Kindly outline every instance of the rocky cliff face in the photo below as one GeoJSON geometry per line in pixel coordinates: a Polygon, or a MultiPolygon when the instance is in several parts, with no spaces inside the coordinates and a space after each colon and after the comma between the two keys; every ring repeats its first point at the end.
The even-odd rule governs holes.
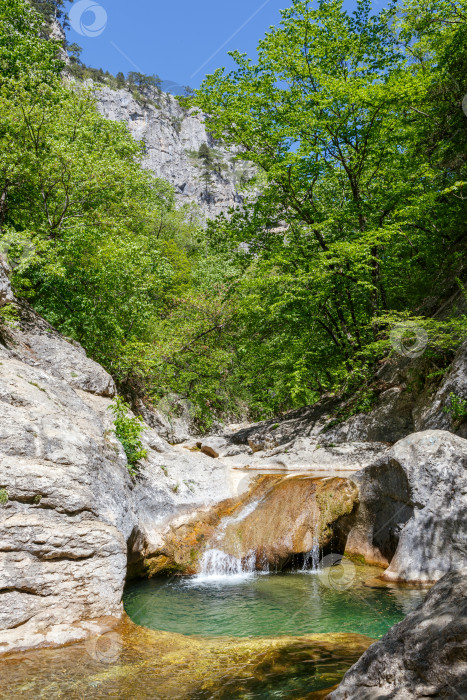
{"type": "Polygon", "coordinates": [[[155,94],[152,101],[137,101],[127,89],[115,90],[104,87],[97,92],[98,108],[104,116],[112,120],[126,123],[135,139],[144,143],[145,149],[144,166],[173,185],[180,203],[195,203],[205,218],[213,218],[220,213],[225,213],[231,208],[242,204],[243,198],[240,192],[243,183],[252,176],[252,169],[233,160],[233,154],[229,152],[206,131],[203,115],[193,110],[184,110],[172,95],[165,93],[155,94]],[[202,145],[209,147],[213,161],[209,167],[198,154],[202,145]]]}
{"type": "MultiPolygon", "coordinates": [[[[101,367],[88,358],[81,347],[65,339],[26,306],[18,305],[20,320],[12,327],[0,325],[0,653],[42,645],[67,643],[100,631],[104,618],[121,616],[121,599],[127,571],[128,550],[132,558],[144,556],[145,548],[154,549],[164,520],[178,511],[229,496],[224,465],[206,456],[177,453],[148,427],[143,438],[149,454],[136,485],[129,476],[124,452],[113,431],[112,416],[108,409],[115,391],[113,380],[101,367]]],[[[0,268],[0,287],[3,301],[13,298],[3,264],[0,268]]]]}

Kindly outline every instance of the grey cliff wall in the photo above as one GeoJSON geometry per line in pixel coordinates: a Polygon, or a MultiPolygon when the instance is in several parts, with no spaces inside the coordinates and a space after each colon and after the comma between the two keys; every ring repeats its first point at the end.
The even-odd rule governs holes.
{"type": "Polygon", "coordinates": [[[195,203],[205,218],[212,218],[242,204],[241,183],[243,176],[251,177],[253,171],[241,163],[233,161],[233,154],[228,152],[207,133],[203,116],[195,110],[185,111],[171,94],[164,93],[154,98],[160,106],[136,101],[129,90],[114,90],[104,87],[97,91],[98,108],[105,117],[115,121],[125,122],[135,139],[145,143],[144,166],[174,186],[179,203],[195,203]],[[195,155],[203,143],[218,152],[221,166],[220,172],[212,172],[207,183],[203,164],[195,155]]]}

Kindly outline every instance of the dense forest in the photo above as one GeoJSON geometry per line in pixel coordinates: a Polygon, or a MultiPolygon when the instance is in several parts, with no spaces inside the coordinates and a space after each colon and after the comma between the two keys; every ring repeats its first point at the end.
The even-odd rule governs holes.
{"type": "MultiPolygon", "coordinates": [[[[165,395],[189,398],[201,429],[222,416],[264,417],[313,402],[326,392],[344,392],[368,385],[379,360],[391,352],[390,330],[405,322],[408,344],[415,327],[428,333],[428,354],[441,369],[466,332],[465,319],[452,304],[439,318],[435,312],[466,284],[467,174],[467,0],[405,0],[375,14],[368,0],[359,0],[355,14],[344,12],[341,0],[295,1],[259,44],[255,59],[233,52],[237,68],[230,74],[220,68],[186,102],[206,113],[211,134],[233,148],[237,159],[255,163],[256,177],[243,207],[202,227],[187,209],[176,206],[172,188],[141,167],[143,150],[124,125],[108,121],[97,112],[94,91],[79,80],[90,75],[79,61],[79,47],[68,47],[72,64],[64,65],[61,42],[49,38],[43,22],[64,18],[62,2],[2,1],[0,8],[0,250],[9,254],[15,290],[66,335],[80,342],[116,379],[123,395],[156,405],[165,395]]],[[[158,88],[157,79],[135,74],[108,79],[113,87],[127,86],[139,93],[158,88]]],[[[14,323],[14,309],[5,309],[1,323],[14,323]]]]}

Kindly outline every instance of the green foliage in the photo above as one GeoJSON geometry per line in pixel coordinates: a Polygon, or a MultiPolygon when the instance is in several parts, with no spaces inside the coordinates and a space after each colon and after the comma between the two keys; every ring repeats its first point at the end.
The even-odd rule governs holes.
{"type": "Polygon", "coordinates": [[[467,416],[467,399],[464,399],[452,392],[449,395],[449,405],[444,408],[444,412],[450,414],[454,422],[460,424],[467,416]]]}
{"type": "Polygon", "coordinates": [[[17,308],[12,304],[7,304],[0,308],[0,328],[3,326],[13,326],[17,323],[19,316],[17,308]]]}
{"type": "Polygon", "coordinates": [[[455,276],[466,280],[464,248],[466,228],[465,161],[467,131],[460,101],[467,92],[465,68],[465,0],[453,3],[431,2],[431,9],[442,21],[431,26],[422,2],[413,1],[372,15],[369,1],[361,0],[354,15],[347,14],[338,0],[325,0],[316,6],[297,0],[283,13],[281,26],[273,27],[259,45],[257,63],[234,51],[237,69],[229,74],[220,69],[207,78],[197,94],[197,104],[208,114],[208,127],[213,135],[242,150],[258,166],[261,195],[232,216],[211,223],[208,231],[211,248],[235,260],[241,270],[236,288],[242,327],[238,326],[236,366],[243,387],[251,387],[251,408],[262,414],[313,401],[323,392],[352,386],[373,370],[375,360],[390,349],[391,320],[420,308],[419,316],[433,331],[432,345],[443,345],[444,351],[462,340],[454,319],[437,326],[427,300],[449,298],[455,276]]]}
{"type": "MultiPolygon", "coordinates": [[[[236,70],[209,75],[194,101],[206,112],[210,134],[230,146],[240,174],[254,162],[257,171],[243,207],[201,229],[195,207],[176,208],[173,189],[141,167],[143,152],[124,125],[106,120],[98,113],[93,91],[63,82],[57,43],[41,37],[42,19],[26,0],[5,0],[0,6],[0,236],[32,251],[14,268],[14,289],[61,331],[82,343],[90,355],[113,374],[123,395],[157,405],[169,396],[190,401],[192,417],[204,430],[219,416],[265,417],[315,401],[327,391],[358,392],[350,411],[370,410],[374,399],[370,382],[378,359],[394,351],[390,332],[401,323],[413,323],[428,334],[427,355],[448,357],[465,336],[466,322],[459,287],[465,294],[466,178],[467,129],[461,101],[466,93],[466,0],[410,0],[373,15],[368,0],[360,0],[355,15],[344,13],[340,0],[323,0],[316,4],[295,0],[259,44],[257,62],[235,52],[236,70]],[[460,303],[448,306],[451,315],[433,316],[440,303],[456,297],[460,303]]],[[[81,64],[79,46],[68,46],[73,74],[115,88],[128,87],[141,102],[158,101],[158,76],[111,74],[81,64]]],[[[205,144],[191,155],[209,194],[211,179],[221,177],[225,166],[221,153],[205,144]]],[[[139,436],[133,434],[129,464],[135,470],[139,436]]]]}
{"type": "Polygon", "coordinates": [[[26,0],[6,0],[0,4],[0,87],[4,89],[10,85],[10,90],[14,90],[14,85],[11,81],[21,78],[29,90],[33,90],[43,82],[53,81],[57,79],[63,64],[58,58],[59,43],[48,40],[40,36],[40,31],[43,21],[42,17],[37,14],[26,0]]]}
{"type": "Polygon", "coordinates": [[[130,406],[120,397],[117,397],[114,402],[110,407],[115,417],[114,423],[116,436],[121,442],[127,457],[129,473],[133,476],[137,475],[138,468],[138,462],[147,457],[147,451],[144,449],[140,438],[144,430],[144,423],[140,417],[129,417],[130,406]]]}
{"type": "Polygon", "coordinates": [[[49,23],[53,20],[58,20],[63,18],[66,16],[65,11],[65,4],[64,0],[31,0],[31,3],[35,10],[42,15],[46,22],[49,23]]]}
{"type": "Polygon", "coordinates": [[[1,488],[0,491],[0,506],[4,505],[8,502],[9,498],[9,496],[8,492],[5,488],[1,488]]]}
{"type": "Polygon", "coordinates": [[[129,72],[126,78],[121,71],[115,76],[108,71],[105,71],[101,68],[97,69],[93,67],[85,65],[80,58],[82,50],[77,44],[72,44],[67,46],[70,62],[68,69],[71,74],[80,81],[91,80],[98,85],[104,85],[114,90],[123,89],[128,89],[136,100],[145,105],[161,106],[158,99],[161,94],[161,79],[156,75],[148,75],[138,72],[129,72]]]}

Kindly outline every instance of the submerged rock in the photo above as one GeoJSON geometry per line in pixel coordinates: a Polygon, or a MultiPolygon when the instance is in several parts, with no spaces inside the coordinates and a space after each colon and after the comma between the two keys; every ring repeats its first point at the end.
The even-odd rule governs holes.
{"type": "Polygon", "coordinates": [[[126,616],[118,626],[85,643],[54,650],[40,650],[12,657],[2,666],[2,684],[9,698],[23,697],[114,698],[129,700],[136,698],[155,698],[162,700],[185,698],[204,700],[215,698],[226,700],[248,696],[274,697],[278,690],[286,693],[292,680],[294,691],[300,690],[302,698],[312,688],[330,687],[340,681],[344,672],[371,645],[371,638],[356,634],[320,634],[295,637],[291,636],[252,638],[204,637],[158,632],[134,625],[126,616]]]}
{"type": "Polygon", "coordinates": [[[388,634],[369,648],[355,665],[348,671],[339,687],[328,696],[329,700],[408,700],[412,698],[464,698],[467,693],[467,568],[461,571],[449,573],[436,584],[420,607],[391,629],[388,634]]]}

